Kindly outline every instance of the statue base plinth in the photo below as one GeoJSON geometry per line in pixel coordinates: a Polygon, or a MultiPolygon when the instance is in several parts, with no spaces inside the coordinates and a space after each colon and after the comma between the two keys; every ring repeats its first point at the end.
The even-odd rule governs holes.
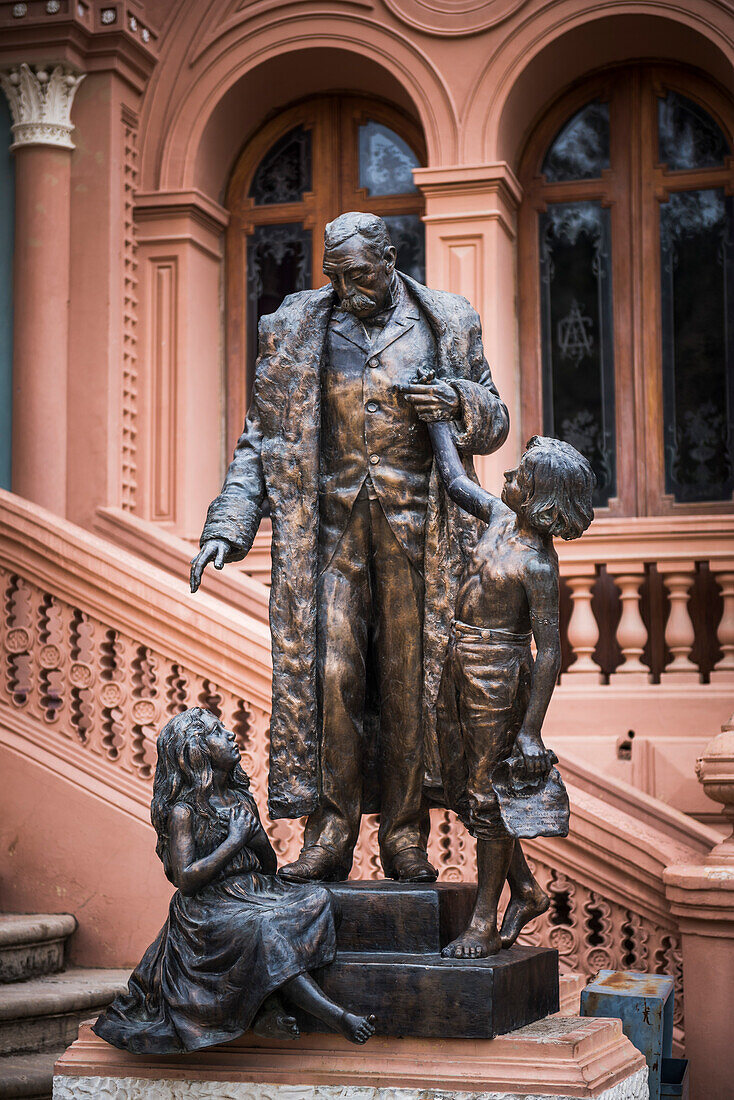
{"type": "Polygon", "coordinates": [[[55,1068],[54,1100],[89,1100],[107,1095],[120,1100],[428,1100],[507,1100],[541,1095],[544,1100],[647,1100],[647,1068],[644,1058],[625,1037],[619,1020],[553,1017],[492,1040],[454,1039],[399,1039],[375,1037],[361,1048],[333,1035],[306,1035],[292,1042],[261,1039],[250,1033],[233,1042],[185,1056],[134,1056],[111,1047],[84,1026],[77,1041],[62,1056],[55,1068]]]}
{"type": "MultiPolygon", "coordinates": [[[[414,1038],[465,1038],[490,1039],[549,1016],[559,1010],[558,954],[554,949],[516,946],[484,959],[454,959],[441,957],[441,949],[466,928],[474,905],[476,885],[468,883],[405,884],[382,881],[361,881],[328,885],[340,911],[336,962],[313,975],[330,998],[359,1014],[375,1014],[378,1034],[414,1038]]],[[[318,1020],[296,1013],[302,1032],[321,1032],[327,1029],[318,1020]]]]}

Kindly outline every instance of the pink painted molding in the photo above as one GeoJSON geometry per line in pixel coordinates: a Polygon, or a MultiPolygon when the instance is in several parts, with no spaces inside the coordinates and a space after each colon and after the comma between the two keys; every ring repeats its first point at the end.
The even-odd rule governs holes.
{"type": "Polygon", "coordinates": [[[665,516],[610,518],[596,518],[586,533],[582,545],[577,544],[582,540],[557,544],[560,566],[562,575],[571,573],[580,565],[602,562],[615,567],[619,565],[630,566],[645,562],[663,562],[710,561],[720,568],[734,559],[734,514],[723,513],[718,515],[676,516],[674,520],[665,516]]]}
{"type": "Polygon", "coordinates": [[[184,1059],[129,1055],[102,1042],[84,1025],[77,1040],[56,1063],[55,1073],[67,1078],[92,1076],[122,1078],[268,1083],[290,1085],[344,1085],[484,1091],[593,1098],[646,1067],[644,1058],[623,1035],[620,1020],[554,1017],[493,1040],[425,1040],[374,1038],[365,1048],[355,1048],[339,1037],[306,1035],[291,1043],[260,1039],[250,1034],[232,1043],[188,1055],[184,1059]]]}

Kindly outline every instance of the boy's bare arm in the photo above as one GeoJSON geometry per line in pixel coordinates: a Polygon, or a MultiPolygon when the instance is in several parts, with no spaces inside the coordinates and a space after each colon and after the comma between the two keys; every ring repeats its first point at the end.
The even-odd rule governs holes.
{"type": "Polygon", "coordinates": [[[533,671],[529,701],[521,729],[517,737],[517,747],[524,758],[529,778],[538,778],[548,773],[556,757],[546,750],[541,737],[542,726],[560,669],[561,657],[559,626],[559,586],[557,570],[551,562],[539,564],[526,572],[524,584],[529,604],[532,630],[537,650],[533,671]]]}
{"type": "Polygon", "coordinates": [[[481,487],[468,476],[462,463],[448,421],[436,421],[426,425],[430,435],[439,473],[448,494],[459,506],[485,522],[490,522],[493,508],[498,498],[481,487]]]}

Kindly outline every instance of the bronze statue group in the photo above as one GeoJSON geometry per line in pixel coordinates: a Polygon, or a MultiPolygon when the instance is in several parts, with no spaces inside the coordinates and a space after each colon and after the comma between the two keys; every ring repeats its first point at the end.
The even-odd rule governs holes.
{"type": "Polygon", "coordinates": [[[210,508],[199,553],[192,564],[191,587],[196,592],[206,565],[242,559],[252,544],[267,497],[273,524],[273,697],[269,816],[307,817],[302,855],[279,873],[232,736],[211,713],[197,707],[172,717],[160,734],[151,815],[165,872],[176,888],[166,924],[120,995],[94,1025],[101,1038],[136,1053],[179,1053],[232,1039],[250,1029],[290,1039],[299,1033],[292,1007],[305,1011],[356,1043],[365,1042],[375,1031],[375,1018],[354,1015],[325,996],[310,974],[336,955],[335,904],[324,883],[348,877],[362,813],[380,810],[380,851],[387,875],[402,882],[431,882],[437,876],[426,855],[430,803],[452,808],[477,841],[478,892],[469,926],[442,953],[457,959],[486,957],[512,945],[523,927],[549,906],[522,853],[520,837],[567,834],[568,804],[553,753],[542,744],[541,729],[560,667],[558,562],[552,538],[577,539],[591,522],[594,475],[585,457],[561,440],[534,436],[497,497],[478,486],[470,456],[499,448],[507,436],[508,418],[484,358],[478,318],[464,298],[420,286],[399,273],[385,223],[373,215],[349,213],[327,226],[324,259],[329,286],[288,297],[276,313],[262,320],[253,404],[221,492],[210,508]],[[506,880],[511,896],[499,929],[496,910],[506,880]]]}

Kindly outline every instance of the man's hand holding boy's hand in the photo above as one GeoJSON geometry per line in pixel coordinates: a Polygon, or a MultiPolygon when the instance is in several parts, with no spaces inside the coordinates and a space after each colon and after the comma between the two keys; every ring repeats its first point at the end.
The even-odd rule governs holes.
{"type": "Polygon", "coordinates": [[[553,751],[546,748],[539,733],[533,733],[522,727],[516,737],[512,752],[508,761],[511,772],[517,779],[523,776],[529,781],[540,781],[545,779],[553,766],[557,761],[557,756],[553,751]]]}

